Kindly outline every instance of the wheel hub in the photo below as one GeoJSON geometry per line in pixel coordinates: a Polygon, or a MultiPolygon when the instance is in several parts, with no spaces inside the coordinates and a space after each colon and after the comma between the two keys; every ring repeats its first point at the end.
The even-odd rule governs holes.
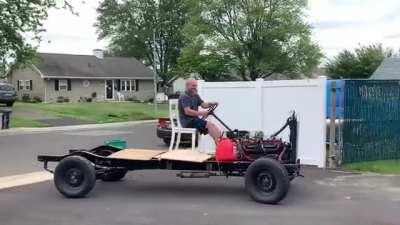
{"type": "Polygon", "coordinates": [[[75,168],[70,168],[66,173],[66,177],[65,175],[66,180],[71,186],[76,187],[82,184],[83,180],[83,175],[81,171],[79,169],[75,168]]]}
{"type": "Polygon", "coordinates": [[[274,188],[275,184],[274,180],[271,174],[267,172],[262,172],[258,174],[256,181],[257,181],[257,185],[262,191],[266,192],[270,192],[274,188]]]}

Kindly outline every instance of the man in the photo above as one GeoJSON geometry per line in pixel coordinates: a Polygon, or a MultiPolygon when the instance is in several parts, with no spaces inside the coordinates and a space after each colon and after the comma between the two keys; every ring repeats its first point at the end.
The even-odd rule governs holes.
{"type": "Polygon", "coordinates": [[[197,93],[197,81],[192,79],[186,81],[186,91],[180,96],[178,105],[179,109],[180,119],[181,125],[186,128],[196,128],[201,134],[205,134],[209,133],[212,138],[217,145],[218,140],[221,136],[221,132],[219,128],[213,123],[209,121],[199,118],[207,115],[209,111],[199,111],[198,108],[200,106],[203,108],[209,108],[219,104],[216,102],[204,102],[197,93]]]}

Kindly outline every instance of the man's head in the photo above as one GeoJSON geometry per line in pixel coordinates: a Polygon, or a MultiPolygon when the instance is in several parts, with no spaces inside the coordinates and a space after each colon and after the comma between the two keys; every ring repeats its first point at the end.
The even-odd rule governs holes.
{"type": "Polygon", "coordinates": [[[186,91],[188,94],[193,95],[197,93],[197,81],[193,79],[190,79],[186,81],[186,91]]]}

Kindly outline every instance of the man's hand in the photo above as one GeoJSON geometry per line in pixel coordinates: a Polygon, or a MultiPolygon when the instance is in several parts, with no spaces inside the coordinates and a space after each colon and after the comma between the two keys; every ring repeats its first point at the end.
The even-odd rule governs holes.
{"type": "Polygon", "coordinates": [[[210,106],[218,106],[218,102],[210,102],[210,106]]]}
{"type": "Polygon", "coordinates": [[[203,117],[208,115],[209,111],[205,110],[202,110],[198,111],[199,116],[202,116],[203,117]]]}

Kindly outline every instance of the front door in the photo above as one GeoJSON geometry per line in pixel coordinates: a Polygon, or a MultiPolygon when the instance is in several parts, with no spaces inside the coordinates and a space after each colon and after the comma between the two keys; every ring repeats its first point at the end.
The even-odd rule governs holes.
{"type": "Polygon", "coordinates": [[[113,80],[106,80],[105,86],[106,92],[106,99],[113,99],[114,93],[114,84],[113,80]]]}

